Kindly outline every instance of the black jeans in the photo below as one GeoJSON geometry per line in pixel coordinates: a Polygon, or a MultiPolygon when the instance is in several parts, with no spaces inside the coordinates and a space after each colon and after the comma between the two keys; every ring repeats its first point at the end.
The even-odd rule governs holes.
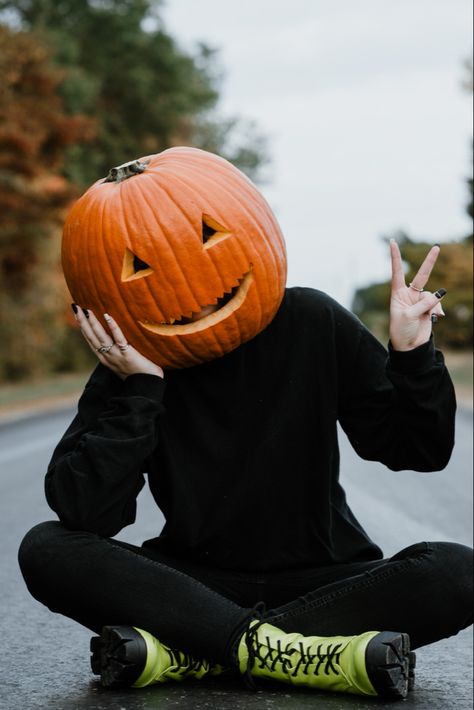
{"type": "Polygon", "coordinates": [[[36,525],[25,537],[19,551],[20,567],[31,594],[53,611],[67,616],[98,633],[103,625],[131,625],[145,629],[170,646],[227,665],[232,664],[237,642],[252,617],[252,608],[259,602],[265,602],[264,618],[284,631],[297,631],[307,635],[350,635],[372,630],[404,631],[409,633],[413,648],[453,635],[472,622],[472,551],[463,545],[442,542],[414,544],[389,559],[269,573],[257,575],[203,567],[169,558],[153,548],[139,547],[86,532],[68,530],[56,521],[36,525]]]}

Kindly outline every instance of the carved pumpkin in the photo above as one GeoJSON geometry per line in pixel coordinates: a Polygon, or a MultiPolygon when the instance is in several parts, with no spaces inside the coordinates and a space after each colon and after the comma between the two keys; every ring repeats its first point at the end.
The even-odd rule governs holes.
{"type": "Polygon", "coordinates": [[[75,303],[94,311],[99,318],[107,311],[116,319],[130,343],[143,354],[163,367],[178,368],[190,366],[219,357],[252,338],[268,325],[277,311],[283,296],[286,276],[286,257],[283,237],[271,209],[250,180],[224,159],[201,150],[181,146],[114,168],[106,179],[97,181],[74,205],[64,226],[62,258],[65,277],[75,303]],[[218,309],[206,315],[217,303],[218,309]]]}

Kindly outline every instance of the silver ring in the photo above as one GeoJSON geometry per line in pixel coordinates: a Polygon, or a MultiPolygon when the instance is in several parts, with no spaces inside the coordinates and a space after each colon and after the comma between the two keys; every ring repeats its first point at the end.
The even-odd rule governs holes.
{"type": "Polygon", "coordinates": [[[437,314],[432,314],[431,316],[431,320],[432,324],[434,324],[438,322],[438,318],[437,314]]]}
{"type": "Polygon", "coordinates": [[[106,354],[109,353],[109,352],[115,344],[114,342],[107,346],[102,346],[98,348],[96,348],[96,351],[102,354],[106,354]]]}
{"type": "Polygon", "coordinates": [[[410,282],[409,287],[416,291],[420,293],[424,291],[424,288],[418,288],[415,286],[414,286],[412,282],[410,282]]]}
{"type": "Polygon", "coordinates": [[[128,343],[124,344],[117,344],[117,345],[121,352],[125,352],[130,346],[130,344],[128,343]]]}

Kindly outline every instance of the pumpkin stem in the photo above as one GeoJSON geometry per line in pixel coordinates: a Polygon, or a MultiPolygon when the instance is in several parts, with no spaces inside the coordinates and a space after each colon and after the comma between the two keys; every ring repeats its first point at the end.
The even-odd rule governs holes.
{"type": "Polygon", "coordinates": [[[133,160],[112,168],[103,182],[116,182],[118,183],[135,175],[144,172],[149,162],[147,161],[140,162],[139,160],[133,160]]]}

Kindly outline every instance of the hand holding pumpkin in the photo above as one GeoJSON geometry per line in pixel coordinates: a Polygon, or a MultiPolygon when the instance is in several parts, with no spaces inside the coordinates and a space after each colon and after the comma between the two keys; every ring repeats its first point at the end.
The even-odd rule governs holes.
{"type": "Polygon", "coordinates": [[[164,377],[162,368],[142,355],[128,343],[119,326],[111,316],[104,314],[109,332],[107,332],[91,310],[84,310],[73,303],[73,309],[75,316],[85,340],[101,362],[123,380],[131,374],[149,374],[164,377]]]}
{"type": "Polygon", "coordinates": [[[440,248],[436,245],[431,248],[421,266],[410,285],[406,286],[401,256],[399,248],[396,242],[392,239],[390,246],[392,265],[392,283],[390,309],[390,338],[393,348],[398,351],[409,351],[421,345],[429,340],[432,329],[431,315],[444,316],[440,300],[446,292],[443,288],[434,293],[423,291],[440,252],[440,248]]]}
{"type": "Polygon", "coordinates": [[[286,255],[283,236],[275,217],[265,199],[247,177],[227,161],[212,153],[189,147],[175,147],[154,155],[148,155],[113,168],[107,177],[97,180],[72,207],[64,226],[62,260],[66,280],[73,300],[92,309],[100,317],[105,312],[113,313],[127,338],[144,356],[168,369],[191,367],[225,355],[257,335],[271,322],[283,299],[286,279],[286,255]]]}

